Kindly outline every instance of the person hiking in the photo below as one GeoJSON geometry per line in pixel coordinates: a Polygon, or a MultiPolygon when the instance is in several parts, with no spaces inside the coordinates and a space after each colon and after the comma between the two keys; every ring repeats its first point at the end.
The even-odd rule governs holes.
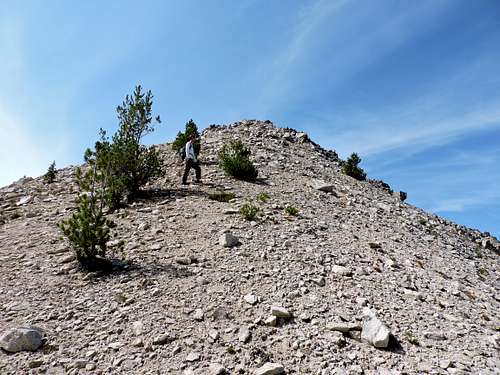
{"type": "Polygon", "coordinates": [[[187,184],[187,178],[192,167],[195,171],[196,179],[195,183],[201,183],[201,168],[200,168],[196,153],[195,154],[194,144],[196,140],[196,135],[192,134],[189,139],[185,146],[185,167],[183,176],[182,180],[182,184],[185,185],[187,184]]]}

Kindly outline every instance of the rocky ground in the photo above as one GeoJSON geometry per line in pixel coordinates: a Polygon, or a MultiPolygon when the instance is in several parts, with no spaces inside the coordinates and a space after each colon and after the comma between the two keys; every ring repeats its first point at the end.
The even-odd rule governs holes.
{"type": "Polygon", "coordinates": [[[282,374],[500,374],[500,262],[498,241],[488,234],[465,228],[400,201],[400,194],[392,194],[375,181],[357,181],[340,173],[339,161],[334,152],[324,150],[301,133],[274,127],[270,122],[244,121],[226,127],[213,125],[202,133],[203,184],[180,185],[181,163],[168,144],[158,146],[168,169],[167,177],[149,186],[150,195],[111,215],[117,226],[111,246],[124,239],[125,245],[120,270],[108,276],[78,272],[72,251],[55,224],[72,214],[77,189],[72,166],[58,171],[56,182],[47,186],[41,178],[25,178],[0,190],[0,333],[22,326],[31,326],[43,332],[43,346],[35,352],[0,352],[0,374],[282,374]],[[225,141],[240,138],[250,146],[260,179],[254,184],[225,177],[216,163],[217,152],[225,141]],[[366,336],[372,318],[391,331],[388,348],[378,348],[366,336]],[[237,211],[247,201],[261,207],[255,221],[246,221],[237,211]],[[219,191],[232,191],[237,197],[228,203],[211,200],[208,194],[219,191]],[[229,233],[239,239],[237,246],[225,247],[221,241],[229,233]],[[287,205],[299,209],[297,217],[284,212],[287,205]],[[261,192],[270,196],[265,203],[256,198],[261,192]]]}

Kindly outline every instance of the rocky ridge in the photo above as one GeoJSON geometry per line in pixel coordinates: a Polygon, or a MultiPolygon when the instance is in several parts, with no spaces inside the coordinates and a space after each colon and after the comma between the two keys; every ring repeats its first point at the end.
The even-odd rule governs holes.
{"type": "Polygon", "coordinates": [[[148,185],[148,195],[111,215],[117,226],[111,247],[122,239],[127,243],[117,272],[107,276],[79,273],[71,249],[55,225],[73,212],[76,189],[73,166],[59,170],[54,184],[45,185],[42,178],[25,178],[0,190],[0,334],[21,335],[10,330],[20,327],[44,342],[38,351],[0,352],[0,374],[36,373],[67,374],[225,374],[499,374],[500,284],[499,241],[486,233],[460,226],[401,201],[400,193],[392,194],[379,181],[360,182],[341,174],[337,154],[323,149],[303,133],[276,127],[268,121],[243,121],[227,126],[211,126],[202,133],[203,185],[180,186],[181,162],[168,144],[157,146],[167,168],[167,177],[148,185]],[[238,138],[250,145],[260,178],[255,184],[226,178],[216,164],[217,152],[226,141],[238,138]],[[246,221],[237,213],[240,206],[250,201],[261,208],[256,221],[246,221]],[[219,191],[232,191],[236,198],[227,203],[210,200],[208,194],[219,191]],[[287,215],[284,210],[288,206],[299,208],[298,216],[287,215]],[[266,203],[256,199],[261,192],[270,195],[266,203]]]}

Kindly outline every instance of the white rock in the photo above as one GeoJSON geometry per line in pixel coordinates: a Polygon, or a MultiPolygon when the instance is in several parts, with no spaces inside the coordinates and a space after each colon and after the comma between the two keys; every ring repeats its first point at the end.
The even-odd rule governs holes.
{"type": "Polygon", "coordinates": [[[280,364],[267,362],[261,367],[255,371],[255,375],[276,375],[283,374],[284,372],[284,367],[280,364]]]}
{"type": "Polygon", "coordinates": [[[132,323],[132,329],[135,336],[140,336],[144,331],[144,325],[142,321],[136,321],[132,323]]]}
{"type": "Polygon", "coordinates": [[[14,353],[22,351],[35,351],[42,346],[42,332],[35,328],[31,327],[19,327],[10,330],[4,333],[0,338],[0,348],[6,351],[14,353]]]}
{"type": "Polygon", "coordinates": [[[221,364],[217,363],[211,363],[209,366],[209,371],[210,375],[222,375],[226,373],[227,371],[221,364]]]}
{"type": "Polygon", "coordinates": [[[378,348],[386,348],[388,345],[390,336],[390,332],[389,328],[382,323],[374,314],[372,311],[367,314],[365,314],[365,318],[363,322],[361,336],[361,340],[370,344],[378,348]]]}
{"type": "Polygon", "coordinates": [[[352,275],[352,271],[348,268],[343,266],[337,265],[333,265],[331,269],[333,273],[344,276],[348,276],[352,275]]]}
{"type": "Polygon", "coordinates": [[[249,328],[246,326],[242,326],[244,327],[240,327],[238,335],[238,340],[243,343],[247,343],[250,339],[251,336],[249,328]]]}
{"type": "Polygon", "coordinates": [[[255,305],[258,301],[258,297],[251,293],[248,294],[243,297],[243,298],[245,302],[251,305],[255,305]]]}
{"type": "Polygon", "coordinates": [[[188,362],[194,362],[199,360],[200,358],[200,354],[197,352],[191,352],[187,355],[186,360],[188,362]]]}
{"type": "Polygon", "coordinates": [[[313,180],[308,184],[312,187],[317,190],[327,192],[334,192],[334,185],[333,185],[322,180],[313,180]]]}

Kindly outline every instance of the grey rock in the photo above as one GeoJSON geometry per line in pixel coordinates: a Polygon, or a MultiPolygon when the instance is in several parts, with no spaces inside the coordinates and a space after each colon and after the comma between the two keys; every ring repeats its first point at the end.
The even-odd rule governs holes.
{"type": "Polygon", "coordinates": [[[232,247],[236,246],[239,242],[239,239],[235,236],[228,232],[226,232],[221,235],[219,239],[219,244],[224,247],[232,247]]]}
{"type": "Polygon", "coordinates": [[[43,333],[39,330],[35,328],[31,327],[19,327],[6,331],[0,338],[0,348],[8,352],[14,353],[22,351],[35,351],[39,349],[42,345],[43,333]]]}
{"type": "Polygon", "coordinates": [[[280,306],[272,306],[271,309],[271,314],[279,318],[284,318],[286,319],[291,317],[292,315],[288,310],[280,306]]]}

